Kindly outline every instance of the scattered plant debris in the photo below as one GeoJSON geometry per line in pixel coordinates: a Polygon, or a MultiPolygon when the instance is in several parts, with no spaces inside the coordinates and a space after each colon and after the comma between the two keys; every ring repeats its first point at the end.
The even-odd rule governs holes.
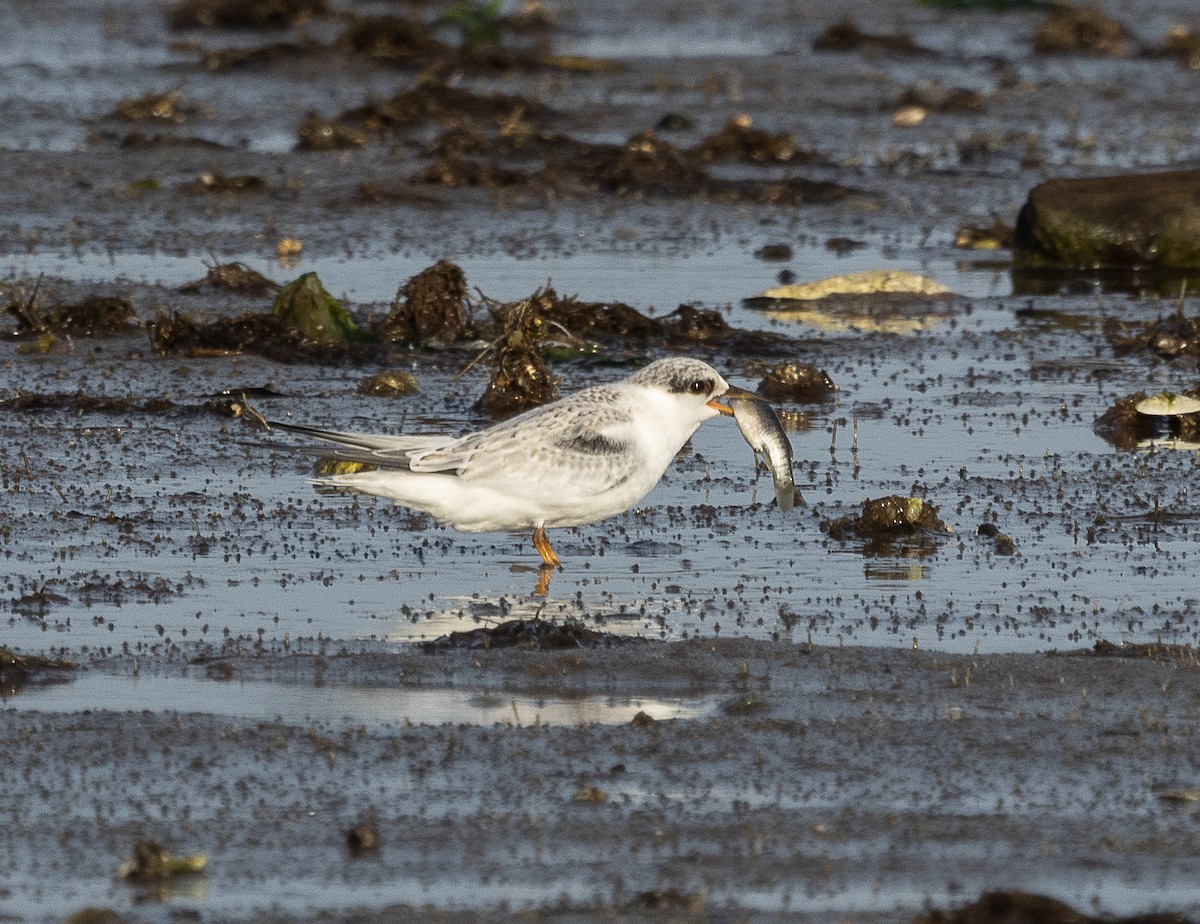
{"type": "Polygon", "coordinates": [[[1161,48],[1150,53],[1164,55],[1178,59],[1181,65],[1190,70],[1200,70],[1200,34],[1180,24],[1174,24],[1169,27],[1168,33],[1161,48]]]}
{"type": "Polygon", "coordinates": [[[493,342],[492,373],[486,390],[475,406],[494,417],[506,417],[547,403],[560,397],[556,379],[552,378],[542,358],[542,344],[550,326],[548,316],[558,299],[552,289],[544,289],[519,302],[489,306],[502,323],[501,335],[493,342]]]}
{"type": "Polygon", "coordinates": [[[302,40],[297,42],[277,42],[247,47],[237,47],[203,52],[201,56],[202,67],[211,72],[217,73],[272,66],[282,61],[318,55],[325,50],[324,46],[312,40],[302,40]]]}
{"type": "MultiPolygon", "coordinates": [[[[197,136],[188,136],[159,133],[148,135],[140,131],[132,131],[120,138],[119,145],[122,149],[133,150],[139,150],[159,148],[191,147],[212,150],[228,150],[229,146],[212,140],[197,136]]],[[[153,188],[158,188],[157,180],[153,188]]]]}
{"type": "Polygon", "coordinates": [[[186,293],[196,293],[206,286],[227,290],[250,297],[263,297],[276,294],[280,290],[280,285],[238,261],[223,264],[215,263],[206,264],[207,272],[205,277],[181,285],[179,291],[186,293]]]}
{"type": "Polygon", "coordinates": [[[1001,531],[993,523],[981,523],[975,532],[980,538],[990,539],[993,543],[996,554],[1003,556],[1011,556],[1015,554],[1015,544],[1011,537],[1001,531]]]}
{"type": "Polygon", "coordinates": [[[757,386],[757,392],[768,400],[801,403],[821,403],[833,400],[839,388],[825,372],[815,365],[796,362],[791,362],[772,368],[757,386]]]}
{"type": "Polygon", "coordinates": [[[1145,323],[1114,318],[1105,321],[1105,333],[1117,357],[1140,353],[1150,353],[1168,361],[1186,357],[1200,359],[1200,314],[1189,317],[1184,312],[1182,300],[1176,310],[1167,317],[1145,323]]]}
{"type": "Polygon", "coordinates": [[[328,16],[330,12],[326,0],[183,0],[167,12],[167,21],[170,28],[178,30],[195,28],[248,29],[257,30],[282,29],[305,22],[312,18],[328,16]]]}
{"type": "Polygon", "coordinates": [[[937,52],[918,45],[912,37],[904,33],[884,34],[873,34],[862,31],[852,17],[847,17],[827,29],[813,42],[813,50],[831,52],[864,51],[873,55],[889,54],[906,57],[917,56],[940,57],[937,52]]]}
{"type": "Polygon", "coordinates": [[[394,397],[406,397],[419,394],[420,390],[416,376],[404,370],[386,370],[375,374],[360,382],[358,389],[360,393],[371,396],[394,397]]]}
{"type": "Polygon", "coordinates": [[[905,90],[895,102],[896,107],[917,107],[927,113],[958,113],[977,114],[983,110],[985,103],[982,94],[975,90],[961,87],[948,87],[932,82],[921,82],[905,90]]]}
{"type": "Polygon", "coordinates": [[[298,138],[298,148],[305,150],[327,151],[332,150],[345,150],[361,147],[366,144],[367,137],[366,132],[359,128],[331,120],[324,119],[311,111],[297,130],[298,138]]]}
{"type": "Polygon", "coordinates": [[[455,632],[422,645],[423,650],[430,653],[455,649],[494,649],[516,647],[540,650],[548,650],[634,643],[637,639],[615,636],[588,628],[573,619],[560,622],[532,618],[506,621],[495,626],[455,632]]]}
{"type": "Polygon", "coordinates": [[[1014,228],[997,215],[990,226],[983,227],[966,225],[957,229],[953,243],[954,247],[962,249],[989,250],[1012,249],[1014,245],[1014,228]]]}
{"type": "Polygon", "coordinates": [[[1174,644],[1158,641],[1150,643],[1114,643],[1101,639],[1094,644],[1094,653],[1098,656],[1133,658],[1146,658],[1158,661],[1171,662],[1193,667],[1200,667],[1200,656],[1195,648],[1189,644],[1174,644]]]}
{"type": "Polygon", "coordinates": [[[198,322],[183,314],[160,312],[156,320],[146,323],[152,348],[161,355],[178,354],[199,357],[215,357],[253,353],[283,364],[304,361],[324,363],[367,361],[374,357],[376,352],[362,349],[363,344],[358,342],[328,342],[314,341],[270,313],[250,311],[236,318],[223,318],[210,323],[198,322]]]}
{"type": "Polygon", "coordinates": [[[927,544],[918,540],[949,534],[951,530],[937,515],[936,508],[919,497],[891,496],[864,501],[861,514],[823,521],[820,528],[835,540],[865,539],[864,555],[875,556],[894,554],[896,543],[917,540],[918,551],[924,551],[927,544]]]}
{"type": "Polygon", "coordinates": [[[170,399],[163,397],[140,399],[128,395],[118,397],[89,395],[81,390],[76,392],[45,393],[18,392],[0,400],[0,409],[14,411],[47,411],[68,410],[78,415],[89,413],[127,413],[131,411],[153,414],[162,413],[173,409],[176,405],[170,399]]]}
{"type": "Polygon", "coordinates": [[[1063,5],[1052,10],[1038,27],[1033,39],[1033,50],[1040,54],[1083,54],[1113,57],[1125,57],[1129,52],[1129,45],[1132,35],[1127,27],[1095,6],[1082,7],[1063,5]]]}
{"type": "Polygon", "coordinates": [[[207,855],[199,854],[176,857],[171,855],[160,843],[152,841],[139,841],[134,847],[131,859],[122,864],[118,871],[119,878],[137,882],[158,882],[179,876],[204,874],[207,866],[207,855]]]}
{"type": "Polygon", "coordinates": [[[724,713],[731,716],[745,716],[759,714],[769,710],[769,701],[759,693],[743,693],[723,703],[721,708],[724,713]]]}
{"type": "Polygon", "coordinates": [[[183,93],[179,88],[162,93],[150,93],[140,97],[120,102],[108,117],[131,121],[142,121],[153,120],[180,123],[195,113],[195,109],[179,105],[183,93]]]}
{"type": "Polygon", "coordinates": [[[26,686],[67,682],[73,679],[73,673],[77,667],[75,662],[66,658],[52,658],[30,654],[21,654],[5,646],[0,646],[0,693],[11,695],[26,686]]]}
{"type": "Polygon", "coordinates": [[[792,136],[787,132],[773,133],[753,128],[750,116],[743,114],[730,119],[721,131],[704,139],[696,150],[701,160],[733,160],[757,162],[787,162],[799,159],[812,160],[813,156],[799,151],[792,136]]]}
{"type": "Polygon", "coordinates": [[[1186,917],[1170,913],[1134,915],[1126,918],[1106,916],[1093,916],[1077,910],[1059,900],[1036,894],[1015,890],[984,892],[977,901],[951,911],[933,910],[916,918],[914,924],[1188,924],[1186,917]]]}
{"type": "Polygon", "coordinates": [[[203,173],[195,179],[181,185],[180,189],[185,192],[192,193],[226,193],[231,194],[251,192],[261,192],[267,190],[267,183],[263,178],[253,175],[227,176],[223,172],[215,170],[211,172],[203,173]]]}
{"type": "Polygon", "coordinates": [[[91,295],[76,303],[58,303],[43,309],[38,306],[37,297],[40,286],[40,278],[27,297],[20,286],[10,291],[6,311],[17,319],[19,336],[55,335],[82,337],[110,336],[128,331],[137,319],[130,301],[120,297],[91,295]]]}
{"type": "Polygon", "coordinates": [[[375,335],[382,339],[416,344],[451,343],[473,336],[465,273],[460,267],[448,260],[441,260],[425,269],[408,280],[400,289],[389,314],[375,329],[375,335]]]}

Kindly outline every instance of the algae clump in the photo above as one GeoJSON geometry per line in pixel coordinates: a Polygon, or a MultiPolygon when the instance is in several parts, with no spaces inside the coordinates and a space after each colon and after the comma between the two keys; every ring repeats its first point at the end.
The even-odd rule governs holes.
{"type": "Polygon", "coordinates": [[[303,275],[283,287],[273,304],[272,313],[286,325],[296,329],[310,339],[327,342],[353,342],[370,340],[370,336],[360,330],[344,307],[328,293],[314,271],[303,275]]]}

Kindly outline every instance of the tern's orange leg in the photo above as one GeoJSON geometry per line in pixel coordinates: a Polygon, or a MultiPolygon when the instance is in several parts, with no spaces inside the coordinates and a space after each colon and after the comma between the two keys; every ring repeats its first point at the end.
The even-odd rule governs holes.
{"type": "Polygon", "coordinates": [[[545,566],[553,567],[562,565],[560,560],[552,548],[548,538],[543,528],[539,526],[533,531],[533,544],[541,556],[545,566]]]}
{"type": "Polygon", "coordinates": [[[551,582],[554,572],[554,567],[544,563],[539,569],[539,577],[537,583],[533,592],[534,596],[544,597],[548,594],[551,582]]]}

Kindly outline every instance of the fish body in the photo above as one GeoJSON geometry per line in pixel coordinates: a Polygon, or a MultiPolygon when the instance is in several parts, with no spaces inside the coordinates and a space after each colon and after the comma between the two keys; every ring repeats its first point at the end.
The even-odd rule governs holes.
{"type": "Polygon", "coordinates": [[[794,505],[796,491],[792,468],[792,447],[777,415],[769,403],[756,396],[744,397],[727,395],[735,419],[743,436],[754,452],[757,471],[758,455],[762,455],[767,468],[772,474],[777,502],[781,512],[786,514],[794,505]]]}

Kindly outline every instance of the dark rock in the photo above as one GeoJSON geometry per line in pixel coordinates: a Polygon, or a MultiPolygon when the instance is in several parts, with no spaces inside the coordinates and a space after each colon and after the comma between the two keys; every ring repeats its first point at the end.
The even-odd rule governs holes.
{"type": "Polygon", "coordinates": [[[1200,268],[1200,169],[1149,174],[1132,174],[1080,179],[1054,179],[1034,187],[1020,212],[1015,231],[1015,261],[1019,268],[1055,267],[1081,269],[1116,267],[1200,268]]]}
{"type": "Polygon", "coordinates": [[[781,243],[770,244],[765,245],[754,252],[754,256],[758,259],[765,261],[783,261],[790,260],[793,256],[793,250],[789,245],[781,243]]]}

